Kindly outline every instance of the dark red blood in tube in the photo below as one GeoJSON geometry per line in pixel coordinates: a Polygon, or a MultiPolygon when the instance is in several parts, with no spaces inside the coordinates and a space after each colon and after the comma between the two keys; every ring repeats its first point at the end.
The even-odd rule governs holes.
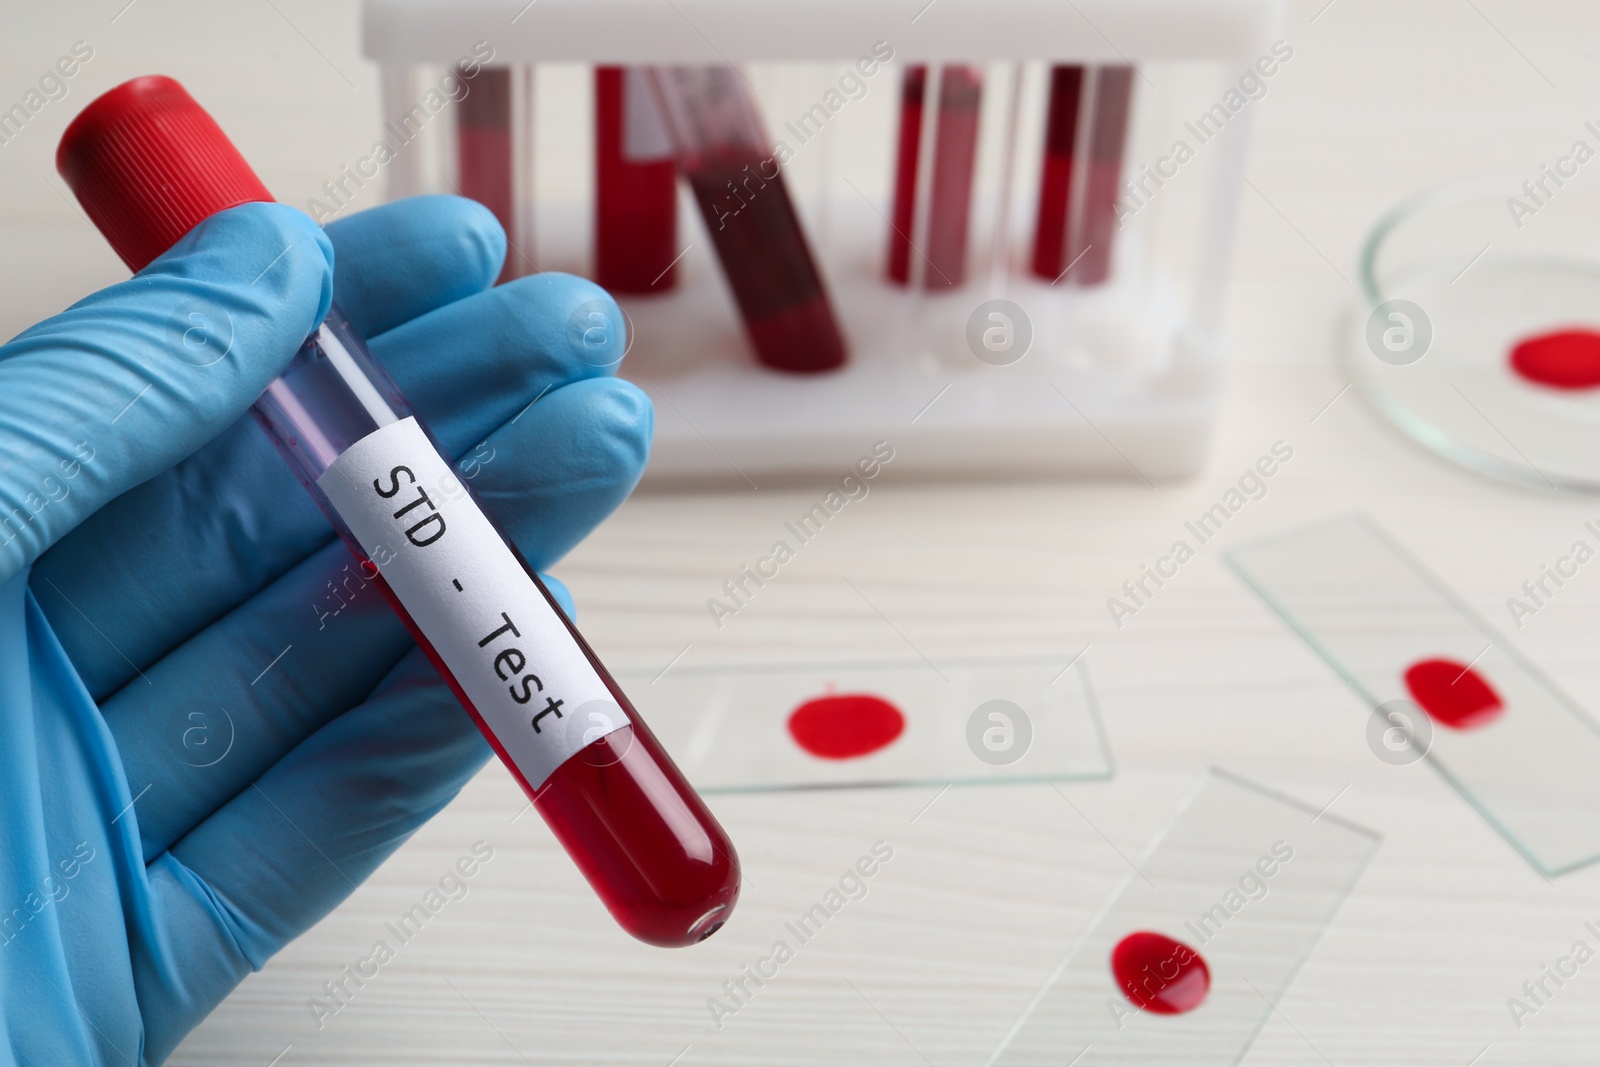
{"type": "Polygon", "coordinates": [[[938,110],[933,150],[926,226],[917,227],[917,177],[927,75],[926,66],[909,66],[904,79],[888,269],[890,279],[904,284],[910,281],[914,239],[922,234],[924,288],[955,288],[965,281],[969,227],[982,85],[981,73],[971,66],[951,65],[941,68],[938,110]]]}
{"type": "Polygon", "coordinates": [[[679,170],[686,175],[759,362],[777,370],[807,373],[836,369],[847,360],[845,342],[781,172],[787,149],[768,138],[754,97],[740,71],[730,66],[696,67],[649,67],[645,73],[674,146],[679,170]]]}
{"type": "Polygon", "coordinates": [[[931,203],[926,250],[928,257],[927,289],[957,287],[965,281],[969,223],[975,166],[982,79],[978,70],[965,66],[945,66],[941,78],[940,104],[933,164],[931,203]]]}
{"type": "Polygon", "coordinates": [[[1083,176],[1082,221],[1078,238],[1068,244],[1072,266],[1069,279],[1079,285],[1097,285],[1105,282],[1111,275],[1113,245],[1118,225],[1116,210],[1130,115],[1134,70],[1127,66],[1100,67],[1096,73],[1087,163],[1083,176]]]}
{"type": "Polygon", "coordinates": [[[1515,344],[1510,353],[1510,364],[1514,372],[1526,380],[1553,388],[1572,390],[1589,389],[1600,385],[1600,333],[1584,328],[1572,328],[1542,334],[1524,339],[1515,344]]]}
{"type": "Polygon", "coordinates": [[[845,343],[782,176],[771,158],[738,145],[714,146],[702,154],[684,160],[683,165],[759,361],[771,368],[796,372],[814,372],[835,369],[846,362],[845,343]]]}
{"type": "Polygon", "coordinates": [[[862,757],[884,748],[900,736],[905,726],[905,717],[897,707],[883,698],[868,694],[836,694],[808,700],[793,711],[788,721],[788,728],[796,743],[807,752],[824,759],[841,760],[862,757]]]}
{"type": "Polygon", "coordinates": [[[1069,242],[1070,194],[1074,171],[1074,154],[1078,129],[1084,70],[1082,66],[1057,65],[1052,68],[1051,75],[1032,270],[1040,277],[1054,282],[1069,263],[1065,254],[1069,242]]]}
{"type": "Polygon", "coordinates": [[[1436,722],[1455,730],[1468,730],[1485,726],[1500,717],[1505,709],[1501,698],[1488,681],[1469,665],[1441,658],[1418,661],[1406,670],[1404,680],[1413,700],[1436,722]]]}
{"type": "Polygon", "coordinates": [[[662,292],[674,288],[676,277],[676,166],[670,157],[640,161],[629,158],[625,141],[631,80],[625,67],[599,67],[595,71],[596,196],[595,201],[595,280],[606,289],[622,293],[662,292]]]}
{"type": "MultiPolygon", "coordinates": [[[[511,69],[502,67],[485,67],[465,83],[469,89],[456,105],[458,163],[458,187],[461,194],[482,204],[495,216],[508,236],[514,240],[514,190],[511,69]]],[[[499,281],[504,281],[516,275],[517,251],[509,249],[499,281]]]]}
{"type": "Polygon", "coordinates": [[[641,941],[672,948],[706,939],[723,926],[738,896],[739,875],[730,841],[643,722],[635,718],[633,724],[599,739],[559,766],[533,801],[618,923],[641,941]]]}
{"type": "Polygon", "coordinates": [[[1116,982],[1126,998],[1138,1008],[1157,1014],[1170,1015],[1191,1011],[1203,1002],[1210,988],[1210,968],[1197,951],[1182,943],[1159,933],[1141,931],[1128,934],[1115,947],[1111,955],[1111,969],[1116,982]]]}
{"type": "Polygon", "coordinates": [[[903,79],[896,156],[895,184],[891,212],[887,274],[891,280],[904,284],[908,282],[911,251],[911,237],[914,223],[915,197],[926,82],[927,66],[918,64],[907,67],[903,79]]]}
{"type": "Polygon", "coordinates": [[[362,556],[361,571],[372,579],[423,649],[620,926],[637,939],[662,947],[680,947],[702,941],[720,929],[738,899],[740,876],[731,841],[618,687],[605,677],[613,699],[627,712],[632,724],[605,735],[565,760],[537,790],[527,781],[418,626],[371,562],[362,556]]]}

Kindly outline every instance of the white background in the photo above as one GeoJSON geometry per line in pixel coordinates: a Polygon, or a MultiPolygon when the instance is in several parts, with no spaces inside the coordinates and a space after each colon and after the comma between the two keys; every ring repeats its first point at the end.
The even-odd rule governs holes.
{"type": "MultiPolygon", "coordinates": [[[[1248,1064],[1542,1064],[1590,1062],[1600,1041],[1600,962],[1592,963],[1519,1033],[1504,1002],[1600,917],[1600,868],[1545,882],[1429,769],[1387,767],[1366,749],[1363,708],[1330,671],[1221,565],[1225,545],[1348,508],[1369,511],[1497,626],[1508,625],[1505,600],[1600,517],[1600,501],[1541,496],[1488,483],[1435,462],[1379,422],[1353,391],[1316,417],[1345,384],[1334,359],[1362,233],[1384,208],[1424,185],[1483,172],[1537,173],[1600,114],[1594,56],[1600,13],[1590,5],[1472,0],[1293,4],[1285,33],[1297,52],[1257,105],[1226,320],[1236,345],[1213,458],[1196,482],[1154,491],[1140,483],[903,487],[876,484],[722,631],[711,625],[703,601],[819,494],[808,489],[636,498],[556,571],[575,591],[586,636],[612,664],[723,663],[857,657],[967,656],[989,652],[1072,656],[1085,646],[1120,772],[1107,784],[950,790],[914,822],[933,790],[714,798],[747,866],[745,897],[732,924],[704,947],[669,953],[633,943],[615,928],[541,824],[495,765],[323,924],[247,982],[179,1051],[174,1063],[622,1063],[979,1064],[1072,939],[1203,765],[1221,765],[1374,828],[1386,836],[1376,860],[1246,1058],[1248,1064]],[[1104,601],[1280,437],[1296,449],[1265,500],[1252,504],[1120,633],[1110,624],[1104,601]],[[320,1033],[305,1004],[480,837],[496,848],[465,900],[451,904],[320,1033]],[[851,904],[719,1033],[704,1006],[879,838],[896,848],[865,899],[851,904]]],[[[0,7],[0,103],[10,105],[78,37],[92,40],[97,57],[14,143],[0,147],[0,318],[6,336],[126,273],[67,199],[50,162],[61,127],[96,91],[154,69],[179,74],[217,115],[280,198],[296,204],[371,143],[377,111],[376,68],[359,57],[353,3],[254,0],[227,6],[157,0],[108,2],[0,7]]],[[[1515,640],[1587,707],[1600,708],[1600,667],[1594,659],[1600,571],[1583,571],[1515,640]]]]}

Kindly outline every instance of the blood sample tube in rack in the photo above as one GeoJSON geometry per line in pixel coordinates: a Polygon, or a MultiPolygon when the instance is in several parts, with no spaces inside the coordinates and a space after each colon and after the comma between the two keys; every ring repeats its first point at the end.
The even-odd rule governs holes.
{"type": "Polygon", "coordinates": [[[1103,284],[1111,277],[1115,236],[1118,228],[1116,210],[1129,125],[1135,68],[1123,65],[1099,67],[1095,72],[1087,156],[1083,173],[1082,223],[1078,230],[1078,244],[1068,243],[1068,251],[1076,264],[1069,279],[1081,287],[1103,284]]]}
{"type": "Polygon", "coordinates": [[[846,342],[748,85],[736,67],[650,67],[648,77],[675,150],[679,168],[686,175],[758,360],[770,368],[793,372],[821,372],[841,367],[847,360],[846,342]]]}
{"type": "Polygon", "coordinates": [[[1051,70],[1035,236],[1031,270],[1042,279],[1082,286],[1097,286],[1110,280],[1118,222],[1116,208],[1131,114],[1134,67],[1124,65],[1093,67],[1058,65],[1051,70]]]}
{"type": "Polygon", "coordinates": [[[982,86],[982,70],[969,65],[947,65],[933,70],[920,64],[908,67],[903,77],[900,123],[896,146],[895,171],[887,272],[892,281],[906,285],[918,278],[923,289],[955,289],[965,283],[982,86]],[[925,130],[929,127],[928,96],[938,96],[932,120],[931,144],[925,130]]]}
{"type": "Polygon", "coordinates": [[[595,70],[595,280],[611,292],[631,294],[671,291],[676,282],[677,232],[676,168],[650,93],[639,69],[599,65],[595,70]]]}
{"type": "Polygon", "coordinates": [[[1045,136],[1041,162],[1039,199],[1034,247],[1031,266],[1037,276],[1053,282],[1059,279],[1069,264],[1066,254],[1071,216],[1071,197],[1085,71],[1083,66],[1058,64],[1050,69],[1045,136]]]}

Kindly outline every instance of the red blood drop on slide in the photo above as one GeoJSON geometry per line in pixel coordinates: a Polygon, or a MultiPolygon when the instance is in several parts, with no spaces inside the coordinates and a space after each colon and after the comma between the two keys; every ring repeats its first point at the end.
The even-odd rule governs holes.
{"type": "Polygon", "coordinates": [[[1435,658],[1417,662],[1407,669],[1404,676],[1406,685],[1414,701],[1437,723],[1456,730],[1469,730],[1484,726],[1497,719],[1505,709],[1500,696],[1484,678],[1468,665],[1447,659],[1435,658]]]}
{"type": "Polygon", "coordinates": [[[826,759],[842,760],[861,757],[882,749],[894,741],[904,731],[905,719],[900,710],[887,700],[868,694],[830,694],[801,703],[790,715],[788,728],[796,743],[808,753],[826,759]]]}
{"type": "Polygon", "coordinates": [[[1125,936],[1114,948],[1111,955],[1111,967],[1115,980],[1126,998],[1137,1007],[1158,1014],[1169,1015],[1187,1012],[1199,1006],[1207,995],[1211,983],[1209,967],[1198,952],[1181,942],[1156,932],[1138,931],[1125,936]]]}
{"type": "Polygon", "coordinates": [[[1510,356],[1511,367],[1522,378],[1538,384],[1558,389],[1579,390],[1600,386],[1600,333],[1587,329],[1576,328],[1555,331],[1523,339],[1513,346],[1510,356]]]}

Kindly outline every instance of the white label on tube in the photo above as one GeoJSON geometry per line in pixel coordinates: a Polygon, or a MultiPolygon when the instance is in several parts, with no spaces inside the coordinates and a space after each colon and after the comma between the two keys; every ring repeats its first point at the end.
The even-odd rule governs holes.
{"type": "Polygon", "coordinates": [[[630,722],[560,618],[412,417],[408,417],[373,432],[342,453],[317,483],[448,669],[529,786],[537,790],[570,755],[630,722]]]}

